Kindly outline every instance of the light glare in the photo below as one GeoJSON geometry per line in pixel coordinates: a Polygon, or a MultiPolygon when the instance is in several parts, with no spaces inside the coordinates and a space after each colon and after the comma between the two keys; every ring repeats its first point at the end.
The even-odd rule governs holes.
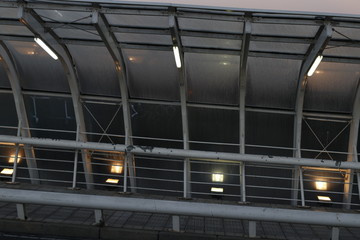
{"type": "Polygon", "coordinates": [[[117,164],[113,165],[111,167],[111,173],[120,174],[123,172],[123,165],[117,164]]]}
{"type": "Polygon", "coordinates": [[[315,186],[316,184],[316,189],[319,190],[327,190],[327,182],[321,181],[316,181],[315,186]]]}
{"type": "Polygon", "coordinates": [[[109,178],[106,180],[106,184],[107,183],[117,184],[119,181],[119,179],[115,179],[109,178]]]}
{"type": "Polygon", "coordinates": [[[41,48],[42,46],[42,49],[46,51],[53,59],[58,60],[58,56],[43,42],[40,38],[34,38],[34,40],[41,48]]]}

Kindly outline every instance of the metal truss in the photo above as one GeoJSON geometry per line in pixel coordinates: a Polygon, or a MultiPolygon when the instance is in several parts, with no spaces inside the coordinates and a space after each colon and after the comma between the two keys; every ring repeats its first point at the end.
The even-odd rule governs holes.
{"type": "MultiPolygon", "coordinates": [[[[79,138],[80,141],[87,141],[87,136],[84,134],[86,130],[83,112],[80,101],[80,94],[76,72],[73,66],[74,66],[71,55],[70,54],[64,45],[59,44],[58,39],[52,31],[48,31],[44,28],[39,16],[32,10],[25,7],[19,4],[19,18],[22,23],[36,36],[38,36],[50,46],[53,48],[58,55],[67,77],[71,93],[72,100],[75,114],[76,121],[79,128],[80,133],[79,138]]],[[[86,181],[87,183],[87,188],[92,188],[91,182],[93,183],[91,159],[86,149],[81,150],[82,155],[86,181]]]]}
{"type": "MultiPolygon", "coordinates": [[[[294,140],[293,142],[295,150],[294,153],[294,157],[301,158],[301,138],[303,115],[303,107],[305,92],[307,81],[307,73],[313,63],[319,54],[321,54],[327,44],[330,40],[332,35],[332,28],[330,24],[325,24],[318,32],[317,37],[315,42],[313,46],[309,50],[308,56],[305,61],[303,61],[301,69],[299,75],[297,91],[296,100],[295,112],[294,133],[294,140]]],[[[298,167],[294,169],[293,180],[292,205],[297,205],[298,197],[299,182],[301,175],[301,169],[298,167]]],[[[304,204],[304,201],[301,202],[304,204]]]]}
{"type": "MultiPolygon", "coordinates": [[[[180,55],[181,66],[178,70],[179,82],[180,97],[181,113],[182,119],[183,141],[183,149],[187,150],[190,149],[189,140],[188,114],[187,107],[187,80],[185,68],[185,64],[183,47],[179,33],[178,21],[177,21],[175,9],[170,9],[171,14],[169,16],[169,26],[173,44],[173,46],[178,47],[180,55]]],[[[191,186],[190,182],[191,180],[191,172],[190,174],[191,168],[190,161],[187,157],[184,161],[184,193],[183,198],[190,198],[191,186]]]]}
{"type": "MultiPolygon", "coordinates": [[[[104,15],[97,10],[92,11],[92,22],[95,26],[105,45],[113,59],[115,65],[117,76],[119,82],[121,94],[122,102],[122,107],[124,119],[125,135],[125,145],[132,145],[133,143],[132,135],[131,118],[129,103],[126,69],[124,58],[121,51],[118,46],[116,38],[109,28],[109,25],[104,15]]],[[[127,166],[129,170],[131,189],[132,192],[136,192],[135,165],[135,161],[132,153],[126,153],[126,160],[127,166]]],[[[126,192],[126,182],[124,186],[126,192]]],[[[128,170],[126,168],[125,172],[126,174],[128,170]]]]}
{"type": "MultiPolygon", "coordinates": [[[[14,101],[18,119],[19,123],[19,132],[22,137],[31,137],[31,136],[24,100],[19,78],[17,68],[13,59],[8,49],[4,43],[0,41],[0,55],[3,61],[10,83],[12,89],[12,93],[14,97],[14,101]]],[[[24,150],[30,178],[33,184],[39,184],[39,174],[37,168],[37,164],[33,147],[30,145],[24,145],[24,150]]],[[[17,144],[16,154],[16,158],[18,158],[19,147],[17,144]]],[[[14,179],[16,175],[16,169],[14,166],[14,175],[14,179]]],[[[13,162],[15,167],[17,164],[17,160],[13,162]]],[[[15,181],[15,179],[12,180],[15,181]]]]}

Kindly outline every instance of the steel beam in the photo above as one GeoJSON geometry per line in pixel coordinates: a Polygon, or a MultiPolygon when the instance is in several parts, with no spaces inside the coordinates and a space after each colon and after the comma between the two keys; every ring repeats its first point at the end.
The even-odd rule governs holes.
{"type": "MultiPolygon", "coordinates": [[[[169,27],[172,39],[173,45],[178,47],[180,55],[181,67],[182,68],[178,68],[179,82],[180,97],[181,109],[182,122],[183,140],[183,149],[187,150],[190,149],[189,140],[188,116],[187,105],[187,81],[185,67],[184,54],[181,39],[179,33],[178,23],[175,14],[174,9],[170,9],[171,14],[169,16],[169,27]]],[[[191,173],[190,175],[191,168],[190,159],[186,158],[184,161],[184,177],[183,198],[191,198],[191,173]]]]}
{"type": "Polygon", "coordinates": [[[141,198],[114,196],[107,196],[84,194],[54,192],[4,188],[0,188],[0,202],[7,202],[61,206],[87,208],[95,209],[145,212],[165,214],[178,215],[197,216],[221,218],[242,219],[253,221],[285,222],[289,223],[308,224],[342,227],[360,227],[360,218],[358,213],[353,213],[331,212],[302,209],[302,210],[295,209],[277,208],[258,207],[241,205],[223,204],[168,200],[148,199],[141,198]]]}
{"type": "MultiPolygon", "coordinates": [[[[246,91],[247,69],[247,63],[249,51],[250,44],[251,30],[251,23],[249,18],[245,22],[243,32],[242,45],[240,57],[239,81],[239,98],[240,96],[239,103],[239,132],[240,154],[245,154],[245,112],[246,114],[245,107],[246,91]]],[[[241,201],[246,202],[246,181],[245,163],[240,163],[240,183],[241,201]]]]}
{"type": "MultiPolygon", "coordinates": [[[[360,83],[358,83],[355,99],[353,105],[353,112],[352,114],[353,118],[350,127],[350,131],[348,145],[348,150],[347,161],[352,162],[357,162],[357,147],[359,135],[360,108],[360,83]]],[[[343,202],[346,203],[342,206],[346,209],[350,209],[351,205],[352,191],[353,185],[354,173],[351,169],[346,172],[344,184],[344,191],[343,202]]]]}
{"type": "Polygon", "coordinates": [[[342,169],[349,169],[360,170],[360,162],[342,162],[329,160],[313,159],[307,158],[285,157],[242,154],[236,153],[214,152],[208,151],[190,150],[139,146],[131,145],[115,144],[91,142],[84,142],[72,140],[51,139],[43,138],[32,138],[20,137],[5,135],[0,135],[0,142],[27,144],[37,146],[66,149],[87,149],[103,151],[120,152],[125,152],[142,155],[155,156],[177,157],[182,158],[204,159],[227,160],[258,163],[287,165],[290,166],[303,166],[342,169]]]}
{"type": "MultiPolygon", "coordinates": [[[[310,46],[307,57],[303,62],[300,71],[298,81],[297,93],[296,98],[295,114],[294,123],[294,138],[293,143],[295,151],[294,152],[294,157],[301,158],[301,138],[303,115],[303,108],[304,98],[307,81],[307,73],[313,63],[319,54],[321,54],[327,44],[330,40],[333,32],[332,28],[330,24],[327,24],[320,28],[318,32],[315,43],[311,46],[310,46]]],[[[292,205],[297,205],[298,194],[300,174],[300,168],[298,167],[293,170],[292,197],[292,205]]]]}
{"type": "MultiPolygon", "coordinates": [[[[130,109],[128,98],[128,93],[126,69],[125,61],[120,48],[119,47],[116,38],[109,28],[109,24],[107,22],[106,17],[97,10],[94,10],[92,14],[92,22],[95,26],[95,27],[101,38],[104,42],[107,49],[112,57],[115,64],[116,72],[120,87],[122,102],[122,107],[124,119],[125,137],[125,145],[133,145],[132,133],[132,129],[130,109]]],[[[136,192],[136,185],[135,162],[133,154],[126,154],[126,161],[128,161],[129,174],[130,178],[131,190],[132,192],[136,192]]]]}
{"type": "MultiPolygon", "coordinates": [[[[7,74],[11,87],[18,119],[19,122],[20,136],[27,137],[31,137],[27,115],[21,86],[20,81],[18,74],[17,68],[9,50],[3,42],[0,42],[0,55],[3,61],[3,65],[7,74]]],[[[29,145],[24,145],[24,150],[30,178],[33,184],[40,184],[39,178],[39,174],[37,168],[37,164],[33,147],[29,145]]],[[[18,153],[18,147],[17,150],[18,153]]]]}
{"type": "MultiPolygon", "coordinates": [[[[54,50],[58,56],[61,63],[66,74],[71,93],[75,116],[77,124],[80,130],[79,141],[87,141],[87,136],[84,134],[86,130],[83,111],[82,106],[80,100],[80,94],[76,72],[74,68],[74,64],[71,56],[69,52],[65,46],[60,44],[57,37],[52,31],[48,31],[44,28],[39,16],[37,16],[35,12],[29,9],[23,8],[20,4],[19,9],[19,17],[21,22],[36,36],[38,36],[54,50]]],[[[93,188],[93,181],[91,159],[86,149],[82,149],[82,155],[83,163],[87,188],[89,189],[93,188]]]]}

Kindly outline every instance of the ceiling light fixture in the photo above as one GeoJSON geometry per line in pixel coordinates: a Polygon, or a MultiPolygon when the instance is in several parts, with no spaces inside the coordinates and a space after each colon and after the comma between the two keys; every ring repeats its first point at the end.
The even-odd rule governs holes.
{"type": "Polygon", "coordinates": [[[115,179],[109,178],[106,180],[106,184],[107,183],[117,184],[119,181],[119,179],[115,179]]]}
{"type": "Polygon", "coordinates": [[[176,65],[177,68],[181,68],[181,62],[179,48],[177,46],[173,46],[173,50],[175,59],[176,65]]]}
{"type": "Polygon", "coordinates": [[[34,40],[38,45],[50,55],[53,59],[58,60],[58,56],[43,42],[40,38],[35,37],[34,40]]]}
{"type": "Polygon", "coordinates": [[[314,62],[309,70],[307,74],[307,76],[310,76],[308,77],[312,76],[315,71],[319,65],[323,58],[323,56],[321,55],[319,55],[314,62]]]}
{"type": "Polygon", "coordinates": [[[223,191],[223,188],[219,188],[213,187],[211,188],[211,192],[216,192],[223,193],[224,189],[223,191]]]}
{"type": "Polygon", "coordinates": [[[12,175],[13,173],[13,169],[8,168],[4,168],[0,173],[4,175],[12,175]]]}
{"type": "Polygon", "coordinates": [[[325,201],[330,202],[331,200],[331,198],[327,196],[317,196],[318,200],[321,201],[325,201]]]}
{"type": "MultiPolygon", "coordinates": [[[[8,163],[14,163],[15,159],[15,154],[12,154],[9,158],[8,163]]],[[[21,157],[19,154],[17,158],[17,163],[19,163],[21,159],[21,157]]]]}
{"type": "Polygon", "coordinates": [[[123,165],[118,163],[111,166],[111,173],[120,174],[123,172],[123,165]]]}

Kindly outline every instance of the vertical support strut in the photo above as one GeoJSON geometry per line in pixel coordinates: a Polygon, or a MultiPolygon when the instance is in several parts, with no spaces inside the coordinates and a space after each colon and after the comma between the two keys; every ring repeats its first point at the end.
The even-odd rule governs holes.
{"type": "Polygon", "coordinates": [[[249,221],[249,237],[252,238],[256,238],[256,221],[249,221]]]}
{"type": "MultiPolygon", "coordinates": [[[[245,155],[245,108],[246,90],[247,68],[247,63],[250,44],[251,31],[252,31],[250,19],[246,19],[244,26],[243,33],[242,46],[240,58],[239,81],[240,100],[239,101],[239,122],[240,126],[239,129],[240,153],[245,155]]],[[[241,201],[246,203],[246,187],[245,178],[245,163],[241,161],[240,166],[240,183],[241,201]]]]}
{"type": "Polygon", "coordinates": [[[26,220],[27,218],[26,209],[25,204],[19,203],[16,204],[17,215],[18,219],[22,220],[26,220]]]}
{"type": "MultiPolygon", "coordinates": [[[[65,45],[59,43],[58,38],[55,33],[51,30],[44,28],[44,25],[40,18],[33,10],[24,8],[21,5],[19,8],[19,16],[20,22],[24,24],[34,35],[39,37],[50,47],[54,50],[58,57],[66,74],[71,93],[74,110],[76,121],[79,126],[80,131],[79,140],[83,142],[87,142],[86,130],[84,116],[82,106],[80,100],[80,93],[79,89],[77,76],[73,61],[71,56],[65,45]]],[[[92,171],[91,158],[87,150],[81,150],[83,161],[85,176],[87,187],[89,189],[93,188],[93,180],[92,171]]]]}
{"type": "MultiPolygon", "coordinates": [[[[356,162],[358,161],[357,154],[357,147],[359,135],[360,108],[360,82],[359,80],[358,84],[355,98],[353,106],[353,118],[350,127],[350,131],[348,145],[348,150],[347,161],[352,162],[356,162]]],[[[344,184],[343,206],[346,210],[351,208],[351,200],[353,184],[354,175],[354,171],[352,170],[347,170],[346,172],[344,184]]],[[[359,174],[356,175],[359,177],[359,174]]]]}
{"type": "MultiPolygon", "coordinates": [[[[27,117],[25,104],[20,83],[20,81],[15,63],[8,49],[5,44],[1,40],[0,45],[0,56],[2,57],[5,69],[11,86],[15,104],[18,120],[19,121],[18,136],[27,137],[32,137],[29,129],[29,125],[27,117]]],[[[24,145],[24,151],[28,168],[30,179],[32,184],[39,184],[39,174],[37,168],[37,166],[34,149],[28,145],[24,145]]],[[[17,166],[17,161],[14,161],[14,167],[17,166]]],[[[13,176],[13,181],[15,181],[15,172],[13,176]]],[[[18,145],[16,149],[18,157],[18,145]]]]}
{"type": "MultiPolygon", "coordinates": [[[[115,64],[116,72],[120,87],[122,102],[122,106],[124,119],[125,135],[125,145],[133,145],[131,117],[130,110],[128,93],[127,78],[126,67],[123,55],[121,51],[120,47],[117,42],[116,38],[110,29],[105,16],[95,9],[92,14],[92,22],[97,30],[98,33],[103,41],[115,64]]],[[[127,166],[129,170],[130,183],[131,187],[131,192],[136,192],[136,181],[135,164],[134,155],[131,153],[126,155],[127,166]]]]}
{"type": "MultiPolygon", "coordinates": [[[[190,148],[189,143],[189,132],[188,123],[187,100],[187,93],[186,95],[187,87],[187,83],[185,67],[184,54],[181,39],[179,33],[179,29],[177,19],[175,13],[176,10],[174,8],[170,8],[169,11],[170,12],[169,19],[169,26],[172,38],[173,46],[178,48],[180,57],[181,66],[182,67],[178,68],[179,80],[180,100],[181,106],[182,126],[183,134],[183,147],[186,151],[190,148]]],[[[184,171],[183,194],[183,198],[191,198],[191,166],[189,158],[184,158],[184,165],[183,169],[184,171]]]]}
{"type": "MultiPolygon", "coordinates": [[[[330,24],[326,23],[325,25],[320,28],[315,38],[315,44],[310,45],[306,59],[303,62],[300,71],[298,81],[296,100],[295,112],[294,127],[294,139],[293,143],[294,147],[294,152],[293,156],[297,158],[301,158],[301,134],[302,130],[303,110],[304,99],[307,82],[307,73],[317,57],[322,53],[331,38],[333,30],[330,24]]],[[[291,200],[292,198],[292,205],[297,205],[298,199],[299,182],[300,172],[300,167],[295,167],[293,172],[292,193],[291,200]]]]}
{"type": "Polygon", "coordinates": [[[172,230],[175,232],[180,232],[180,217],[176,215],[173,215],[172,218],[172,230]]]}

